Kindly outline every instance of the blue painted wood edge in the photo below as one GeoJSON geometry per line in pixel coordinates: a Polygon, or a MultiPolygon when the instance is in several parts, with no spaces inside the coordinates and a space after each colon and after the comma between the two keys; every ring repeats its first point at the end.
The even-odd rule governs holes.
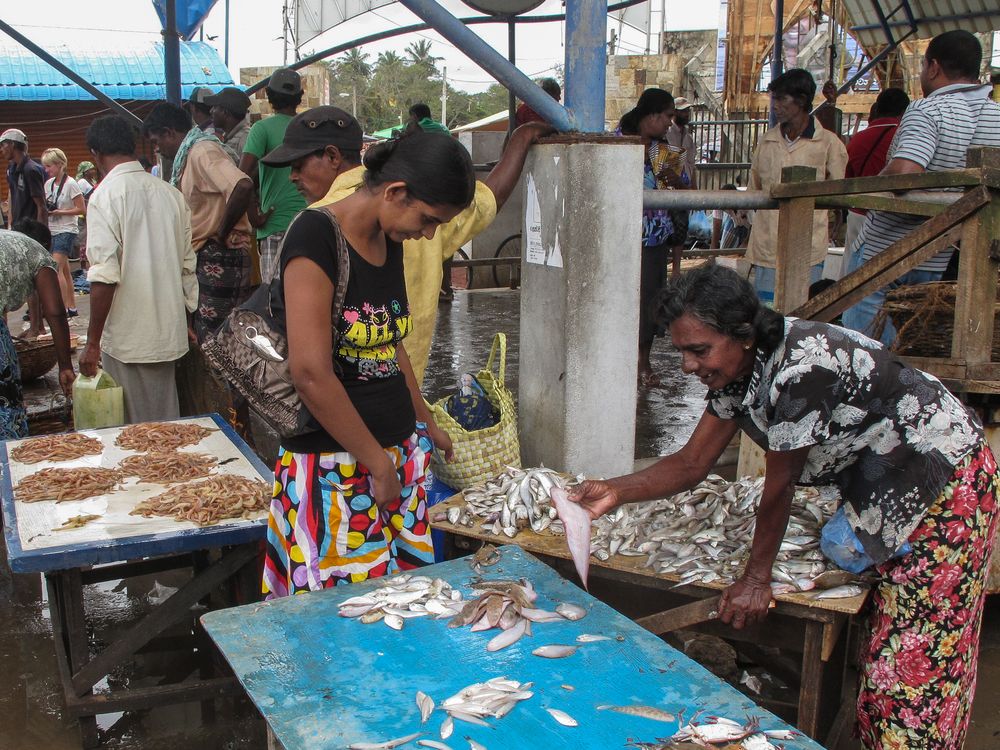
{"type": "MultiPolygon", "coordinates": [[[[8,562],[12,571],[18,573],[31,573],[70,569],[83,566],[109,563],[257,542],[266,537],[267,518],[236,527],[213,526],[164,533],[133,536],[116,541],[90,542],[85,546],[68,544],[36,550],[24,550],[20,542],[17,524],[17,513],[10,473],[7,440],[0,444],[0,467],[3,473],[0,488],[8,562]]],[[[219,414],[211,413],[182,419],[211,418],[222,432],[228,437],[264,480],[273,482],[272,472],[219,414]]]]}

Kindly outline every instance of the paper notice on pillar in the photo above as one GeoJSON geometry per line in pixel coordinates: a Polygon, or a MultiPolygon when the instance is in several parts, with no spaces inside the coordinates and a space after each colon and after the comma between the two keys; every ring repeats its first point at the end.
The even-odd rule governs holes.
{"type": "Polygon", "coordinates": [[[527,186],[525,200],[525,216],[526,262],[530,263],[555,267],[563,267],[563,261],[559,245],[558,233],[554,231],[554,225],[549,227],[547,232],[543,227],[542,212],[539,196],[533,175],[529,174],[527,180],[527,186]],[[546,234],[550,237],[550,241],[546,242],[546,234]]]}

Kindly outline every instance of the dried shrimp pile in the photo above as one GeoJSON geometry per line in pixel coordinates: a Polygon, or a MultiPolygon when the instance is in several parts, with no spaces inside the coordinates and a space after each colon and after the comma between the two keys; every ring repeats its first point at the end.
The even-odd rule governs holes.
{"type": "Polygon", "coordinates": [[[122,448],[143,452],[152,451],[166,451],[198,443],[214,431],[196,424],[172,422],[166,423],[157,423],[153,422],[131,425],[123,429],[116,440],[116,445],[122,448]]]}
{"type": "Polygon", "coordinates": [[[249,517],[258,512],[267,510],[270,498],[270,488],[262,482],[236,476],[225,475],[179,486],[139,503],[131,513],[135,515],[172,517],[181,521],[189,521],[202,526],[211,525],[228,518],[249,517]]]}
{"type": "Polygon", "coordinates": [[[28,440],[12,450],[10,454],[13,459],[23,464],[32,464],[44,461],[61,461],[72,460],[87,455],[100,455],[103,451],[103,444],[99,439],[78,433],[63,434],[42,436],[28,440]]]}
{"type": "Polygon", "coordinates": [[[123,460],[118,468],[128,476],[137,476],[140,481],[166,484],[200,478],[208,476],[217,463],[217,459],[211,455],[170,451],[155,451],[131,456],[123,460]]]}
{"type": "Polygon", "coordinates": [[[58,502],[83,499],[104,494],[112,490],[123,481],[123,474],[116,469],[98,468],[47,468],[25,477],[14,490],[14,495],[17,500],[28,503],[46,500],[54,500],[58,502]]]}

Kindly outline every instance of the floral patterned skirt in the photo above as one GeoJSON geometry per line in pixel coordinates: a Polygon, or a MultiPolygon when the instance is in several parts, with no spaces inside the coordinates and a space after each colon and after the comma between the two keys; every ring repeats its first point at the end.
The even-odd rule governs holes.
{"type": "Polygon", "coordinates": [[[872,750],[939,750],[963,747],[974,695],[986,576],[997,523],[998,478],[995,458],[985,442],[956,468],[951,479],[911,536],[912,553],[878,567],[883,579],[872,595],[871,635],[862,655],[858,709],[858,732],[864,746],[872,750]]]}
{"type": "Polygon", "coordinates": [[[26,437],[28,433],[28,422],[23,402],[18,358],[13,340],[3,316],[0,316],[0,440],[6,440],[26,437]]]}
{"type": "Polygon", "coordinates": [[[262,588],[266,600],[360,581],[433,563],[433,552],[423,482],[433,445],[420,423],[416,432],[405,443],[385,449],[394,461],[403,488],[401,497],[380,510],[370,494],[370,471],[347,452],[325,453],[296,453],[282,449],[275,468],[275,488],[270,510],[262,588]]]}

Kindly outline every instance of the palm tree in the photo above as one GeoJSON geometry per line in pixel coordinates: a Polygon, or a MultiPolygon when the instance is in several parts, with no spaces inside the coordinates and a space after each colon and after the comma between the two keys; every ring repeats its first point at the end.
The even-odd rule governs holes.
{"type": "Polygon", "coordinates": [[[394,73],[402,69],[405,61],[401,56],[394,51],[390,50],[379,54],[375,65],[376,71],[384,71],[394,73]]]}
{"type": "Polygon", "coordinates": [[[360,79],[368,79],[372,72],[372,66],[368,61],[369,55],[355,48],[345,53],[337,62],[337,70],[340,75],[356,81],[360,79]]]}
{"type": "Polygon", "coordinates": [[[431,54],[432,50],[432,43],[424,39],[420,39],[407,46],[405,51],[414,66],[425,67],[429,73],[437,74],[436,62],[442,58],[431,54]]]}

